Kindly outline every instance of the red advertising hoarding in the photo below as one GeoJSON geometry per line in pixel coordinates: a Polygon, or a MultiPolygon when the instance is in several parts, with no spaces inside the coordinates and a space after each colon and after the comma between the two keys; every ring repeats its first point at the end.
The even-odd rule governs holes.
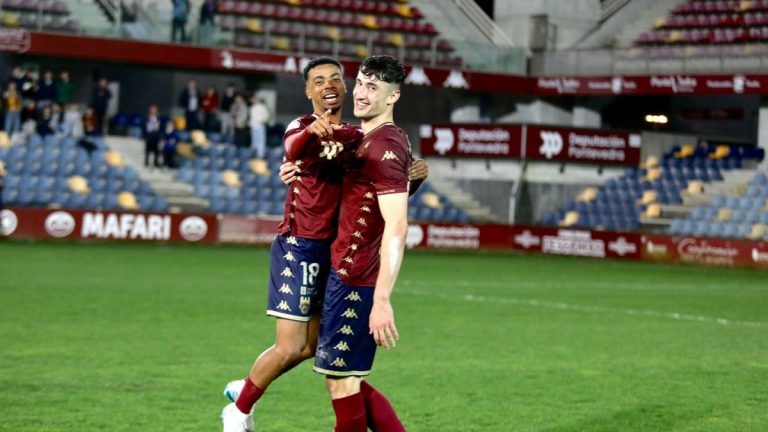
{"type": "Polygon", "coordinates": [[[525,158],[531,160],[550,160],[604,164],[635,165],[640,164],[640,157],[642,140],[640,135],[624,132],[542,126],[526,126],[525,158]]]}
{"type": "Polygon", "coordinates": [[[645,236],[643,240],[644,246],[642,251],[644,260],[660,262],[683,263],[710,266],[741,267],[752,267],[768,269],[768,243],[738,240],[680,237],[652,236],[645,236]]]}
{"type": "Polygon", "coordinates": [[[763,94],[768,93],[768,76],[751,74],[711,75],[671,74],[667,75],[592,77],[544,77],[534,78],[532,93],[541,96],[570,95],[673,95],[680,94],[687,95],[736,94],[763,94]]]}
{"type": "Polygon", "coordinates": [[[215,215],[197,215],[109,211],[92,211],[25,208],[10,208],[2,210],[2,232],[6,237],[24,239],[84,239],[142,241],[213,243],[217,241],[218,235],[217,221],[215,215]]]}
{"type": "Polygon", "coordinates": [[[517,125],[422,125],[420,129],[421,149],[422,156],[482,157],[507,158],[518,158],[522,157],[521,150],[522,134],[523,126],[517,125]]]}
{"type": "Polygon", "coordinates": [[[282,218],[278,217],[262,217],[230,215],[223,215],[219,221],[219,242],[224,243],[249,244],[270,244],[275,237],[279,225],[282,218]]]}

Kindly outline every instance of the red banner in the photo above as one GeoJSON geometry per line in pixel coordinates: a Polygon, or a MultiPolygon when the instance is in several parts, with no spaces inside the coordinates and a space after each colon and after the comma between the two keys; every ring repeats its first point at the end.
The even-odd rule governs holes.
{"type": "Polygon", "coordinates": [[[422,156],[482,157],[513,158],[521,158],[522,126],[517,125],[422,125],[420,129],[421,147],[422,156]]]}
{"type": "Polygon", "coordinates": [[[644,236],[643,260],[666,262],[676,262],[712,266],[741,267],[754,267],[768,269],[768,243],[737,240],[693,238],[687,237],[683,238],[659,236],[644,236]]]}
{"type": "Polygon", "coordinates": [[[526,126],[525,158],[536,160],[554,160],[603,164],[638,165],[640,160],[641,135],[623,132],[541,126],[526,126]]]}
{"type": "Polygon", "coordinates": [[[581,256],[601,258],[613,258],[638,260],[641,256],[641,238],[638,234],[535,227],[527,226],[489,225],[411,224],[409,228],[406,243],[409,248],[448,249],[508,249],[557,255],[581,256]]]}
{"type": "Polygon", "coordinates": [[[693,94],[699,95],[712,94],[768,94],[768,75],[743,74],[723,75],[704,75],[672,74],[670,75],[631,76],[597,77],[543,77],[535,78],[532,87],[532,94],[545,96],[550,95],[660,95],[693,94]]]}
{"type": "Polygon", "coordinates": [[[36,239],[91,239],[137,241],[189,242],[203,243],[215,243],[218,235],[216,216],[212,215],[193,215],[133,212],[65,210],[26,208],[11,208],[1,211],[3,235],[13,238],[36,239]]]}

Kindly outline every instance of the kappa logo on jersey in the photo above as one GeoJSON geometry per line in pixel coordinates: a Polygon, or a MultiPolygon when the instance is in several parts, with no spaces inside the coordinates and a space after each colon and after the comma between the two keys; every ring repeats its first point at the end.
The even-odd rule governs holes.
{"type": "Polygon", "coordinates": [[[289,251],[284,255],[284,259],[285,259],[290,262],[291,262],[295,261],[295,257],[293,255],[291,251],[289,251]]]}
{"type": "Polygon", "coordinates": [[[344,261],[351,264],[352,262],[353,264],[353,260],[350,256],[346,257],[342,260],[344,261]]]}
{"type": "Polygon", "coordinates": [[[339,275],[348,276],[348,273],[345,268],[344,270],[343,267],[341,270],[340,268],[337,272],[339,275]]]}
{"type": "Polygon", "coordinates": [[[289,267],[286,267],[281,274],[282,276],[291,278],[294,276],[292,272],[289,267]]]}
{"type": "Polygon", "coordinates": [[[337,333],[341,333],[345,335],[354,335],[354,333],[350,326],[348,325],[343,325],[337,332],[337,333]]]}
{"type": "Polygon", "coordinates": [[[335,141],[321,141],[321,144],[324,150],[320,153],[319,157],[324,158],[330,160],[337,156],[343,149],[343,144],[335,141]]]}
{"type": "Polygon", "coordinates": [[[381,160],[383,161],[386,160],[399,160],[398,158],[393,151],[385,151],[385,152],[381,160]]]}
{"type": "Polygon", "coordinates": [[[338,357],[330,364],[333,366],[335,366],[340,368],[342,367],[346,367],[346,364],[343,358],[338,357]]]}
{"type": "Polygon", "coordinates": [[[276,308],[280,310],[289,311],[291,311],[291,308],[290,308],[285,300],[282,300],[278,305],[276,308]]]}
{"type": "Polygon", "coordinates": [[[341,351],[349,351],[350,349],[348,345],[345,341],[340,341],[334,348],[341,351]]]}
{"type": "Polygon", "coordinates": [[[293,219],[295,218],[295,214],[292,212],[289,213],[289,218],[293,219]]]}
{"type": "Polygon", "coordinates": [[[358,245],[356,244],[351,244],[350,247],[351,250],[356,251],[358,249],[358,245]]]}
{"type": "Polygon", "coordinates": [[[373,199],[373,193],[371,192],[369,192],[364,195],[364,198],[369,199],[373,199]]]}
{"type": "Polygon", "coordinates": [[[367,223],[365,219],[361,217],[361,218],[357,220],[357,223],[363,226],[367,226],[367,223]]]}
{"type": "Polygon", "coordinates": [[[353,318],[357,319],[358,317],[354,309],[350,308],[347,308],[344,313],[341,314],[342,317],[349,318],[353,318]]]}
{"type": "Polygon", "coordinates": [[[356,231],[351,235],[354,237],[362,239],[363,237],[360,231],[356,231]]]}
{"type": "Polygon", "coordinates": [[[279,290],[279,292],[287,294],[293,294],[293,292],[287,284],[283,284],[279,290]]]}
{"type": "Polygon", "coordinates": [[[297,201],[295,200],[294,199],[291,203],[291,205],[295,207],[296,205],[297,207],[297,201]]]}
{"type": "Polygon", "coordinates": [[[351,291],[345,298],[345,300],[354,301],[362,301],[362,299],[357,291],[351,291]]]}
{"type": "Polygon", "coordinates": [[[543,155],[548,159],[552,159],[552,157],[561,153],[563,149],[563,139],[560,133],[555,131],[541,131],[540,136],[542,143],[539,149],[539,153],[543,155]]]}
{"type": "Polygon", "coordinates": [[[300,195],[300,192],[299,187],[298,189],[297,187],[293,189],[294,194],[299,195],[300,195]]]}
{"type": "Polygon", "coordinates": [[[364,206],[361,207],[361,211],[369,213],[371,213],[371,209],[369,207],[364,205],[364,206]]]}

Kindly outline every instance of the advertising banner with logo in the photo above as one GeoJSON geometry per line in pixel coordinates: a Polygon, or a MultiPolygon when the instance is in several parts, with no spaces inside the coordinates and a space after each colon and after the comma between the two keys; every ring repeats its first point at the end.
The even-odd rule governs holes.
{"type": "Polygon", "coordinates": [[[698,75],[679,74],[673,75],[595,77],[547,77],[533,78],[535,82],[532,89],[533,93],[541,96],[558,95],[665,95],[688,94],[698,95],[721,94],[763,94],[768,93],[768,76],[764,75],[744,74],[722,75],[698,75]]]}
{"type": "Polygon", "coordinates": [[[409,227],[406,243],[408,248],[445,249],[508,249],[557,255],[580,256],[602,258],[630,259],[637,260],[641,258],[641,238],[639,234],[627,233],[598,232],[579,230],[523,226],[489,225],[412,224],[409,227]]]}
{"type": "Polygon", "coordinates": [[[102,211],[61,210],[26,208],[10,208],[2,210],[0,216],[3,235],[13,238],[36,239],[79,239],[180,242],[212,243],[216,241],[218,233],[216,217],[212,215],[192,215],[157,213],[102,211]]]}
{"type": "Polygon", "coordinates": [[[422,156],[480,157],[505,158],[521,158],[522,126],[518,125],[422,125],[420,129],[421,149],[422,156]]]}
{"type": "Polygon", "coordinates": [[[742,267],[751,267],[768,269],[768,243],[737,240],[668,237],[664,236],[645,236],[643,240],[643,260],[693,264],[711,266],[742,267]]]}
{"type": "Polygon", "coordinates": [[[224,243],[247,244],[271,244],[276,235],[281,218],[277,217],[261,217],[229,215],[223,215],[219,221],[219,242],[224,243]]]}
{"type": "Polygon", "coordinates": [[[640,163],[640,157],[642,140],[640,134],[632,134],[625,132],[540,126],[527,126],[525,156],[528,160],[550,160],[604,164],[630,165],[635,166],[640,163]]]}

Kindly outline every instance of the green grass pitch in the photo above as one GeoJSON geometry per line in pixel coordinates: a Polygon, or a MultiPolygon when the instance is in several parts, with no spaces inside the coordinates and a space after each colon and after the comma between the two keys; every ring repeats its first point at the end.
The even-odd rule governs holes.
{"type": "MultiPolygon", "coordinates": [[[[408,252],[394,297],[395,313],[401,340],[394,351],[380,350],[370,381],[389,396],[410,432],[481,431],[768,431],[768,274],[758,271],[713,269],[514,254],[477,254],[408,252]]],[[[265,248],[0,242],[0,431],[220,431],[219,414],[226,402],[221,393],[227,380],[244,377],[255,357],[274,340],[274,321],[264,315],[268,252],[265,248]]],[[[307,362],[273,384],[256,409],[257,431],[332,431],[333,416],[322,379],[307,362]]]]}

